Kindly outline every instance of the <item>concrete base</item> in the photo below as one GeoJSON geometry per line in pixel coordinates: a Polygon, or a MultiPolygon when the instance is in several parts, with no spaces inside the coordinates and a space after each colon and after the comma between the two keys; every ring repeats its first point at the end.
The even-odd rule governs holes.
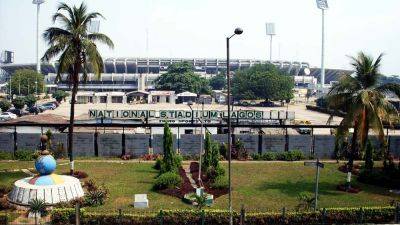
{"type": "Polygon", "coordinates": [[[17,180],[14,184],[13,190],[9,193],[8,198],[9,202],[21,206],[29,206],[29,202],[34,199],[40,199],[44,200],[46,205],[53,205],[62,202],[67,202],[84,196],[84,192],[81,185],[79,179],[69,176],[59,176],[65,181],[61,184],[49,185],[33,185],[28,183],[33,177],[24,178],[24,179],[17,180]]]}

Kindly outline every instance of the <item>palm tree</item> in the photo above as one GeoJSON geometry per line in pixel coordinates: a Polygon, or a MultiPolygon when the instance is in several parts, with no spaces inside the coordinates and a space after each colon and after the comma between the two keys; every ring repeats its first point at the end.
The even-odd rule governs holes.
{"type": "Polygon", "coordinates": [[[346,75],[341,78],[339,82],[332,87],[327,96],[328,106],[333,109],[346,111],[346,114],[340,124],[337,134],[337,139],[347,139],[350,128],[354,128],[351,140],[350,148],[347,151],[349,160],[348,165],[348,170],[351,174],[353,167],[353,161],[358,152],[365,147],[368,139],[368,135],[370,130],[377,134],[381,143],[385,143],[384,129],[383,124],[388,122],[390,125],[394,118],[398,117],[398,112],[394,106],[386,99],[386,94],[392,93],[400,97],[400,85],[392,83],[381,85],[379,83],[379,78],[381,75],[379,71],[383,55],[381,53],[375,61],[372,57],[360,52],[357,57],[351,57],[351,64],[355,71],[354,75],[346,75]]]}
{"type": "Polygon", "coordinates": [[[109,37],[101,33],[90,33],[88,30],[90,22],[99,17],[104,18],[99,12],[88,12],[85,4],[83,2],[78,8],[75,6],[71,7],[64,3],[60,3],[56,12],[52,18],[54,24],[57,20],[61,25],[58,27],[50,27],[44,32],[43,36],[49,46],[42,59],[42,60],[47,61],[58,56],[59,67],[57,73],[57,81],[61,81],[63,74],[67,74],[66,80],[72,88],[68,142],[68,153],[70,158],[71,174],[74,170],[73,161],[73,143],[74,117],[74,111],[76,99],[76,95],[79,83],[79,73],[82,73],[82,80],[86,81],[88,73],[91,71],[99,77],[103,70],[103,61],[95,42],[100,42],[112,48],[114,47],[113,43],[109,37]]]}

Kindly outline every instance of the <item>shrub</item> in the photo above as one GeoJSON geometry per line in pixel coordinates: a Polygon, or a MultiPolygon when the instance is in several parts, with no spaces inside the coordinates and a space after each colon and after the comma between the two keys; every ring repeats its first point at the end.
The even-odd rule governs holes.
{"type": "Polygon", "coordinates": [[[225,189],[229,187],[229,183],[227,177],[225,176],[217,176],[213,183],[211,184],[211,188],[216,189],[225,189]]]}
{"type": "Polygon", "coordinates": [[[30,107],[34,106],[37,101],[37,99],[34,95],[30,94],[24,97],[24,101],[27,106],[27,107],[31,108],[30,107]]]}
{"type": "MultiPolygon", "coordinates": [[[[0,211],[3,210],[14,209],[15,207],[14,205],[10,204],[10,203],[7,198],[6,196],[2,196],[4,197],[0,197],[0,211]]],[[[1,222],[0,224],[2,224],[1,222]]]]}
{"type": "MultiPolygon", "coordinates": [[[[389,223],[393,221],[395,209],[394,207],[366,207],[361,209],[363,210],[363,221],[360,220],[360,208],[335,208],[327,209],[324,217],[322,210],[314,212],[286,212],[284,219],[281,212],[255,212],[246,214],[246,224],[269,225],[279,225],[283,224],[298,225],[308,224],[312,225],[323,224],[346,224],[369,223],[389,223]]],[[[152,225],[156,225],[160,224],[160,216],[156,213],[124,214],[120,216],[116,213],[102,213],[86,212],[84,208],[81,211],[81,224],[84,225],[94,224],[101,225],[115,224],[124,225],[137,225],[141,224],[152,225]]],[[[164,224],[198,224],[203,212],[199,210],[177,210],[171,211],[167,210],[163,212],[163,220],[164,224]]],[[[51,224],[73,224],[75,217],[75,209],[55,209],[51,211],[51,224]]],[[[229,211],[219,210],[205,210],[204,215],[208,224],[229,224],[229,211]]],[[[234,224],[239,224],[240,213],[233,212],[233,216],[234,224]]]]}
{"type": "Polygon", "coordinates": [[[57,90],[56,92],[52,94],[52,96],[55,100],[56,99],[57,102],[61,102],[64,98],[68,96],[68,92],[67,94],[66,92],[61,90],[57,90]]]}
{"type": "Polygon", "coordinates": [[[13,154],[8,152],[4,152],[0,151],[0,160],[12,160],[13,158],[13,154]]]}
{"type": "Polygon", "coordinates": [[[181,177],[176,173],[172,172],[165,172],[158,177],[155,182],[154,187],[157,190],[161,190],[170,188],[174,188],[180,185],[182,181],[181,177]]]}
{"type": "Polygon", "coordinates": [[[305,156],[303,152],[299,150],[294,150],[290,152],[291,156],[291,161],[295,161],[304,160],[305,158],[305,156]]]}
{"type": "Polygon", "coordinates": [[[34,160],[34,152],[29,150],[19,150],[15,152],[15,159],[17,160],[26,161],[30,161],[34,160]]]}
{"type": "Polygon", "coordinates": [[[104,185],[98,186],[96,184],[93,180],[88,180],[90,181],[85,182],[85,186],[88,191],[85,195],[84,198],[84,205],[87,206],[98,206],[103,205],[105,201],[108,197],[109,193],[109,191],[104,185]]]}
{"type": "Polygon", "coordinates": [[[227,149],[227,145],[225,144],[221,144],[219,149],[220,155],[224,157],[226,160],[227,158],[227,154],[228,150],[227,149]]]}
{"type": "Polygon", "coordinates": [[[225,169],[223,167],[219,166],[215,167],[216,168],[212,167],[209,167],[206,172],[207,178],[211,179],[209,180],[214,180],[219,177],[225,175],[225,169]]]}
{"type": "Polygon", "coordinates": [[[357,180],[363,183],[370,184],[383,187],[392,188],[400,188],[400,170],[396,176],[396,173],[389,173],[377,168],[375,168],[371,170],[361,170],[357,180]]]}
{"type": "Polygon", "coordinates": [[[0,110],[1,108],[2,112],[5,112],[10,109],[12,105],[11,104],[9,101],[3,100],[1,101],[0,102],[0,110]]]}
{"type": "Polygon", "coordinates": [[[261,155],[262,159],[262,160],[271,161],[272,161],[276,160],[277,156],[276,153],[272,152],[267,152],[261,155]]]}
{"type": "Polygon", "coordinates": [[[29,202],[29,212],[31,212],[35,214],[39,214],[43,216],[47,214],[47,212],[45,202],[43,199],[34,199],[29,202]]]}
{"type": "Polygon", "coordinates": [[[261,155],[257,153],[252,153],[251,156],[252,159],[256,161],[257,161],[262,159],[261,155]]]}
{"type": "Polygon", "coordinates": [[[300,192],[297,198],[299,202],[297,206],[295,207],[296,211],[309,211],[314,206],[315,202],[315,198],[309,194],[305,192],[300,192]]]}
{"type": "Polygon", "coordinates": [[[0,197],[2,197],[6,195],[12,190],[12,186],[10,185],[1,184],[0,187],[0,197]]]}
{"type": "Polygon", "coordinates": [[[159,170],[161,170],[162,164],[163,162],[162,157],[158,157],[156,160],[154,167],[154,169],[159,170]]]}
{"type": "Polygon", "coordinates": [[[56,148],[54,152],[54,157],[57,159],[61,159],[65,157],[66,157],[66,152],[64,146],[65,145],[61,142],[58,142],[56,146],[56,148]]]}
{"type": "Polygon", "coordinates": [[[18,97],[12,100],[12,102],[13,106],[17,109],[23,109],[25,105],[25,99],[21,97],[18,97]]]}

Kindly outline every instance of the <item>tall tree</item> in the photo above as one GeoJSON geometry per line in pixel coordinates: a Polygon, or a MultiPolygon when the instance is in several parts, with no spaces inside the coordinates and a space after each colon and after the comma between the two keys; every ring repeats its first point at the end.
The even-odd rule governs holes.
{"type": "Polygon", "coordinates": [[[11,88],[12,94],[20,95],[24,95],[25,96],[31,94],[36,94],[36,92],[41,93],[43,92],[44,82],[44,77],[42,74],[35,72],[37,71],[26,69],[19,69],[21,70],[16,70],[12,76],[11,81],[11,88]]]}
{"type": "Polygon", "coordinates": [[[214,76],[209,80],[210,86],[211,86],[213,90],[221,90],[225,88],[226,84],[226,72],[224,73],[219,73],[219,74],[214,76]]]}
{"type": "Polygon", "coordinates": [[[255,65],[249,68],[242,70],[237,71],[233,78],[232,85],[232,92],[235,99],[253,99],[276,100],[289,100],[293,98],[293,94],[294,82],[290,76],[283,73],[276,68],[273,64],[268,63],[264,64],[255,65]]]}
{"type": "Polygon", "coordinates": [[[103,71],[103,60],[97,48],[96,42],[102,43],[112,48],[114,47],[112,40],[104,34],[100,33],[89,33],[89,25],[91,21],[99,17],[104,18],[99,12],[88,12],[87,7],[83,2],[79,7],[75,6],[71,7],[65,3],[60,3],[56,12],[53,16],[53,24],[58,20],[60,27],[50,27],[44,32],[43,36],[49,46],[42,59],[47,61],[60,55],[58,60],[59,64],[57,75],[57,81],[61,81],[61,74],[68,74],[66,80],[72,88],[69,128],[68,145],[68,153],[70,158],[71,174],[74,170],[73,155],[73,144],[74,114],[76,98],[76,94],[78,90],[79,80],[79,74],[82,73],[83,80],[86,81],[88,73],[92,71],[99,77],[103,71]]]}
{"type": "MultiPolygon", "coordinates": [[[[337,138],[342,138],[348,136],[349,132],[349,128],[354,128],[350,147],[347,151],[349,160],[348,165],[348,170],[351,174],[353,167],[353,162],[354,158],[366,145],[368,138],[369,131],[371,130],[378,134],[379,140],[385,144],[384,128],[383,127],[384,122],[390,124],[394,118],[398,118],[398,113],[396,109],[386,98],[386,94],[391,93],[400,96],[400,84],[388,83],[379,85],[378,81],[381,75],[379,71],[382,59],[382,53],[376,60],[372,57],[360,52],[357,57],[351,57],[351,64],[355,72],[355,75],[346,75],[341,78],[339,82],[332,87],[327,96],[327,101],[330,108],[338,110],[343,108],[346,112],[346,115],[341,122],[337,134],[337,138]]],[[[368,154],[372,154],[372,151],[367,151],[368,154]]],[[[369,159],[373,156],[368,156],[365,158],[369,159]]]]}
{"type": "Polygon", "coordinates": [[[162,90],[171,90],[177,92],[175,93],[180,93],[186,91],[192,92],[198,94],[209,94],[211,91],[208,80],[194,73],[193,66],[185,61],[181,63],[176,63],[169,66],[167,73],[162,74],[156,81],[156,88],[162,90]]]}
{"type": "Polygon", "coordinates": [[[173,148],[173,140],[172,133],[167,122],[164,124],[163,143],[163,152],[164,154],[163,159],[163,163],[164,169],[163,167],[161,171],[162,173],[167,172],[176,171],[175,158],[175,152],[173,148]]]}

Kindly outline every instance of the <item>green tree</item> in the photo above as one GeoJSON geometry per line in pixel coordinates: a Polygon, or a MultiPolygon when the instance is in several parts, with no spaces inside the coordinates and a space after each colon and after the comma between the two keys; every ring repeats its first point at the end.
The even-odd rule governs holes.
{"type": "Polygon", "coordinates": [[[157,78],[156,83],[156,88],[162,90],[171,90],[177,92],[175,93],[180,93],[186,91],[192,92],[198,94],[209,94],[211,91],[208,80],[194,73],[193,66],[187,62],[173,64],[168,67],[168,71],[157,78]]]}
{"type": "Polygon", "coordinates": [[[1,108],[2,112],[6,112],[7,111],[11,108],[12,105],[9,101],[3,100],[1,101],[0,102],[0,110],[1,108]]]}
{"type": "Polygon", "coordinates": [[[211,159],[211,163],[210,163],[213,168],[217,168],[219,167],[220,153],[220,145],[217,143],[212,143],[212,148],[211,159]]]}
{"type": "Polygon", "coordinates": [[[89,26],[91,21],[99,17],[103,17],[99,12],[88,12],[86,5],[83,3],[78,7],[75,6],[71,7],[65,3],[60,3],[56,12],[53,16],[53,22],[59,21],[59,27],[51,27],[46,30],[43,35],[49,46],[42,59],[47,61],[60,55],[58,60],[59,64],[57,72],[57,81],[61,80],[61,74],[68,74],[66,82],[72,86],[71,92],[72,92],[70,112],[68,144],[68,153],[70,158],[71,174],[73,173],[73,152],[72,154],[73,144],[74,116],[75,110],[76,94],[78,90],[79,80],[79,73],[82,73],[82,79],[86,82],[88,73],[92,72],[99,77],[103,71],[103,59],[98,51],[96,41],[105,44],[111,48],[114,46],[110,38],[104,34],[100,33],[89,33],[89,26]]]}
{"type": "Polygon", "coordinates": [[[29,107],[29,108],[35,105],[37,101],[37,99],[34,95],[30,94],[24,97],[25,104],[29,107]]]}
{"type": "Polygon", "coordinates": [[[56,99],[57,102],[60,102],[68,96],[68,93],[62,90],[58,90],[52,94],[52,96],[55,100],[56,99]]]}
{"type": "Polygon", "coordinates": [[[25,105],[25,99],[22,97],[16,97],[18,98],[14,98],[12,101],[13,106],[17,109],[23,109],[25,105]]]}
{"type": "Polygon", "coordinates": [[[226,75],[222,73],[219,73],[219,74],[210,78],[209,83],[212,89],[215,90],[221,90],[225,88],[227,83],[226,79],[226,75]]]}
{"type": "Polygon", "coordinates": [[[293,91],[294,85],[293,78],[287,75],[280,72],[274,65],[268,63],[266,64],[258,64],[246,69],[237,71],[233,78],[232,85],[232,91],[234,99],[257,99],[286,101],[293,98],[293,91]]]}
{"type": "Polygon", "coordinates": [[[21,69],[15,71],[11,78],[11,91],[13,95],[23,95],[36,94],[36,89],[38,93],[41,93],[43,89],[44,85],[44,77],[42,74],[35,72],[37,71],[26,69],[21,69]]]}
{"type": "Polygon", "coordinates": [[[168,172],[176,172],[175,157],[175,152],[173,148],[173,140],[172,133],[167,122],[164,125],[163,144],[163,155],[164,153],[161,172],[163,173],[168,172]]]}
{"type": "Polygon", "coordinates": [[[379,139],[382,143],[386,143],[383,125],[384,122],[391,123],[394,118],[398,118],[398,113],[395,107],[386,99],[385,94],[392,93],[398,96],[400,95],[400,84],[388,83],[381,85],[377,84],[381,75],[379,71],[381,65],[382,53],[375,61],[372,57],[360,52],[357,57],[351,57],[351,64],[355,72],[354,76],[350,75],[346,75],[341,78],[339,82],[332,87],[327,96],[328,107],[335,110],[344,109],[347,115],[343,118],[337,131],[337,139],[348,136],[350,128],[354,128],[351,140],[350,148],[347,148],[347,155],[349,160],[348,165],[348,170],[351,174],[353,167],[353,161],[356,155],[358,155],[360,150],[365,148],[368,138],[368,134],[371,129],[378,135],[379,139]]]}
{"type": "Polygon", "coordinates": [[[203,169],[201,170],[207,171],[207,169],[211,166],[212,150],[212,145],[211,136],[209,132],[207,131],[205,136],[204,147],[203,164],[203,169]]]}

